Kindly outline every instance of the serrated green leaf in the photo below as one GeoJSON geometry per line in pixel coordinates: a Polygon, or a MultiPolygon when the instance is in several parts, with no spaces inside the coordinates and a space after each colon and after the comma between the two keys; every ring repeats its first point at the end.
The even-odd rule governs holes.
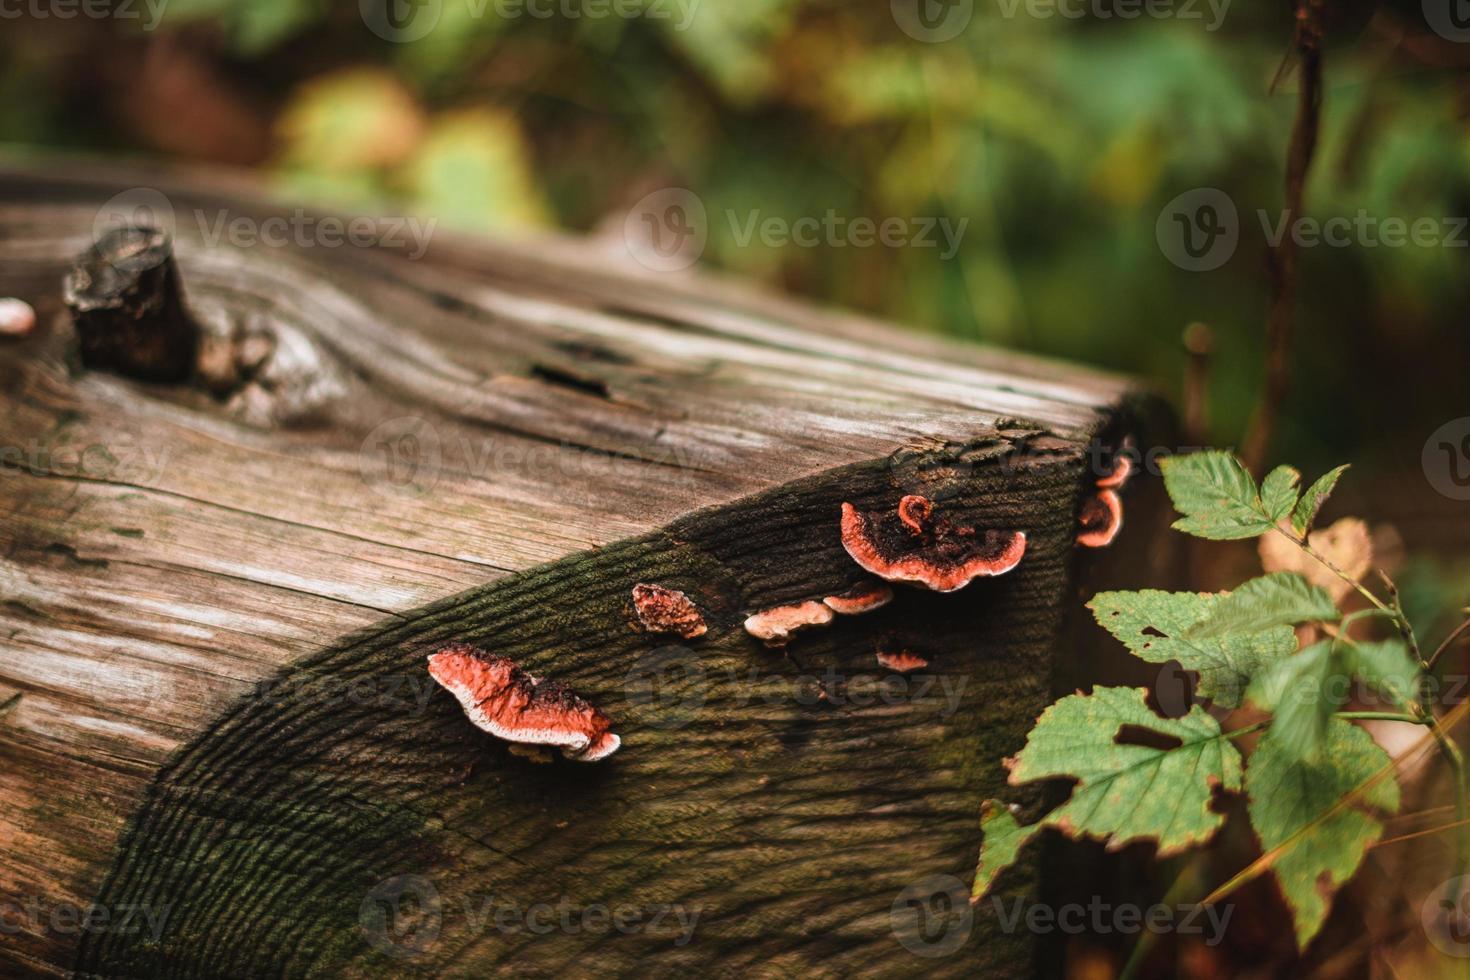
{"type": "Polygon", "coordinates": [[[987,800],[982,805],[981,817],[982,845],[972,895],[976,899],[983,897],[990,889],[999,874],[1014,863],[1021,849],[1046,824],[1043,820],[1022,828],[1017,822],[1009,808],[999,801],[987,800]]]}
{"type": "Polygon", "coordinates": [[[1335,654],[1332,641],[1323,641],[1310,646],[1259,675],[1248,688],[1247,697],[1251,702],[1273,714],[1272,728],[1282,749],[1303,760],[1318,759],[1330,717],[1347,697],[1346,672],[1340,660],[1335,654]]]}
{"type": "Polygon", "coordinates": [[[1298,947],[1304,949],[1324,923],[1332,894],[1356,872],[1368,848],[1381,837],[1384,825],[1378,814],[1392,815],[1400,806],[1399,789],[1391,774],[1358,790],[1391,764],[1389,757],[1364,730],[1340,719],[1332,719],[1326,735],[1326,750],[1318,762],[1304,763],[1283,743],[1275,726],[1262,738],[1250,760],[1246,779],[1249,818],[1266,852],[1282,849],[1270,867],[1293,914],[1298,947]],[[1350,804],[1334,810],[1344,798],[1356,793],[1350,804]]]}
{"type": "Polygon", "coordinates": [[[1399,639],[1380,641],[1355,641],[1344,639],[1338,644],[1344,668],[1351,674],[1362,679],[1366,684],[1391,698],[1397,706],[1407,707],[1417,702],[1420,682],[1419,666],[1412,659],[1404,642],[1399,639]]]}
{"type": "Polygon", "coordinates": [[[1141,839],[1154,842],[1161,858],[1209,840],[1223,823],[1223,815],[1210,810],[1214,787],[1239,790],[1242,779],[1240,755],[1220,730],[1216,720],[1196,705],[1183,718],[1163,719],[1146,706],[1146,688],[1099,687],[1090,695],[1077,694],[1061,699],[1043,712],[1018,755],[1006,761],[1012,786],[1060,776],[1077,780],[1070,799],[1035,823],[1023,828],[997,806],[981,819],[987,834],[977,872],[975,896],[982,896],[1002,870],[1014,861],[1021,847],[1043,827],[1051,826],[1074,838],[1089,837],[1106,841],[1110,850],[1141,839]],[[1121,731],[1135,727],[1181,744],[1165,748],[1118,741],[1121,731]]]}
{"type": "Polygon", "coordinates": [[[1342,465],[1328,472],[1311,485],[1295,506],[1292,513],[1292,526],[1299,536],[1305,536],[1311,529],[1320,509],[1333,491],[1338,481],[1348,466],[1342,465]]]}
{"type": "Polygon", "coordinates": [[[1191,638],[1201,639],[1235,633],[1257,632],[1277,626],[1320,621],[1337,621],[1341,616],[1330,595],[1322,588],[1312,585],[1300,574],[1289,572],[1277,572],[1249,580],[1219,600],[1209,617],[1190,627],[1186,634],[1191,638]]]}
{"type": "Polygon", "coordinates": [[[1251,678],[1264,667],[1295,653],[1297,646],[1293,629],[1283,626],[1255,633],[1240,633],[1201,639],[1185,636],[1187,629],[1208,617],[1221,599],[1218,595],[1145,590],[1134,592],[1109,592],[1096,594],[1088,605],[1098,622],[1134,654],[1151,663],[1164,663],[1172,659],[1199,675],[1198,694],[1225,708],[1237,707],[1251,678]]]}
{"type": "Polygon", "coordinates": [[[1226,540],[1255,537],[1275,526],[1261,507],[1254,480],[1238,459],[1228,452],[1210,451],[1164,459],[1162,466],[1166,489],[1176,509],[1184,516],[1172,525],[1176,529],[1205,539],[1226,540]]]}
{"type": "Polygon", "coordinates": [[[1298,488],[1301,477],[1301,473],[1292,467],[1283,465],[1272,470],[1262,482],[1260,490],[1261,505],[1273,524],[1278,523],[1289,515],[1298,502],[1298,488]]]}

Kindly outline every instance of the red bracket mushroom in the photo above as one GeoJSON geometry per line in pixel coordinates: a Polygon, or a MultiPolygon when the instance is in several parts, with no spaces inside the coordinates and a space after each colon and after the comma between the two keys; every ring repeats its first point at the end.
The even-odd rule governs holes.
{"type": "Polygon", "coordinates": [[[821,601],[834,612],[841,615],[857,615],[873,611],[886,605],[893,599],[893,590],[884,583],[869,579],[840,594],[826,597],[821,601]]]}
{"type": "Polygon", "coordinates": [[[806,601],[800,603],[774,608],[757,613],[745,619],[744,626],[749,634],[765,642],[768,647],[784,647],[795,631],[809,627],[828,624],[833,619],[834,611],[822,602],[806,601]]]}
{"type": "Polygon", "coordinates": [[[1109,546],[1121,530],[1123,522],[1123,504],[1118,492],[1134,474],[1131,436],[1115,456],[1111,472],[1097,479],[1098,492],[1084,502],[1079,517],[1079,532],[1075,540],[1078,545],[1091,548],[1099,548],[1109,546]]]}
{"type": "Polygon", "coordinates": [[[842,505],[841,540],[848,553],[859,566],[887,581],[917,584],[939,592],[951,592],[963,588],[976,578],[1004,574],[1017,566],[1025,552],[1027,538],[1023,532],[982,529],[956,525],[934,515],[933,503],[920,495],[903,496],[894,514],[864,514],[848,503],[842,505]]]}
{"type": "Polygon", "coordinates": [[[1084,502],[1079,518],[1080,530],[1076,538],[1077,544],[1088,548],[1101,548],[1110,545],[1121,530],[1123,523],[1123,509],[1121,499],[1116,491],[1104,488],[1084,502]]]}
{"type": "Polygon", "coordinates": [[[507,658],[498,656],[466,644],[450,644],[428,657],[430,676],[457,699],[470,721],[477,727],[510,743],[558,747],[567,758],[585,762],[597,761],[614,753],[620,745],[620,738],[610,731],[611,720],[572,690],[554,681],[537,681],[507,658]]]}
{"type": "Polygon", "coordinates": [[[929,663],[927,659],[905,650],[888,650],[880,648],[875,655],[879,665],[899,673],[907,673],[927,667],[929,663]]]}
{"type": "Polygon", "coordinates": [[[706,634],[707,626],[697,608],[684,592],[658,585],[639,583],[632,588],[632,598],[636,614],[642,627],[649,632],[677,634],[685,639],[693,639],[706,634]]]}

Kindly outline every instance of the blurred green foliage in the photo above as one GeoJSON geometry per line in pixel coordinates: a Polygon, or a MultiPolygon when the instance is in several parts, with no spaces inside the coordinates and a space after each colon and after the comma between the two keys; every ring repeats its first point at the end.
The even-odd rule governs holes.
{"type": "MultiPolygon", "coordinates": [[[[1257,396],[1268,291],[1261,209],[1273,223],[1281,208],[1283,160],[1296,100],[1294,75],[1281,69],[1294,25],[1290,3],[1190,7],[1198,17],[1119,17],[1110,0],[1089,1],[1085,17],[1037,16],[1028,0],[975,0],[971,21],[953,40],[926,44],[903,31],[889,4],[803,0],[605,0],[386,0],[400,23],[433,24],[421,38],[398,44],[369,29],[359,4],[306,0],[170,0],[155,31],[120,22],[65,27],[41,22],[25,42],[7,34],[0,77],[0,137],[45,146],[140,149],[259,164],[284,192],[352,207],[418,211],[460,228],[501,231],[530,227],[617,230],[632,203],[666,185],[694,190],[710,215],[706,261],[802,294],[934,330],[1144,374],[1176,397],[1185,359],[1179,337],[1187,322],[1205,320],[1217,333],[1210,399],[1214,442],[1236,444],[1257,396]],[[766,246],[737,234],[751,215],[818,219],[831,210],[846,218],[941,217],[968,222],[954,258],[935,248],[766,246]],[[1225,190],[1241,214],[1241,245],[1219,270],[1189,273],[1168,261],[1154,231],[1165,202],[1198,186],[1225,190]],[[148,115],[153,90],[164,86],[164,116],[181,96],[148,72],[191,78],[203,119],[240,119],[192,137],[148,115]]],[[[1466,357],[1467,248],[1354,246],[1305,248],[1294,388],[1277,451],[1313,467],[1337,458],[1407,460],[1384,431],[1421,434],[1464,411],[1460,374],[1466,357]]],[[[1318,156],[1306,195],[1311,216],[1447,217],[1470,212],[1470,151],[1465,118],[1470,50],[1429,33],[1415,4],[1334,4],[1328,24],[1325,113],[1318,156]]]]}

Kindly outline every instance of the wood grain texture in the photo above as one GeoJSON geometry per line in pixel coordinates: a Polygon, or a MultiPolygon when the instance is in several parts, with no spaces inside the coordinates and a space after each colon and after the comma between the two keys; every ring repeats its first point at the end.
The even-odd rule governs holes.
{"type": "Polygon", "coordinates": [[[0,939],[0,970],[145,976],[615,974],[690,969],[735,973],[1026,972],[1028,942],[980,920],[960,951],[925,961],[895,941],[889,907],[906,883],[973,867],[979,800],[1000,788],[1001,766],[1047,698],[1090,442],[1129,431],[1135,394],[1123,380],[928,338],[770,298],[713,279],[629,270],[585,242],[494,245],[443,236],[417,261],[380,249],[229,247],[200,234],[220,213],[259,220],[275,209],[196,178],[52,168],[0,175],[0,292],[34,304],[42,324],[32,339],[0,348],[0,647],[0,901],[29,908],[0,939]],[[78,369],[59,287],[67,262],[89,245],[97,209],[122,190],[162,184],[176,219],[178,265],[191,312],[217,337],[267,335],[273,353],[230,391],[151,386],[78,369]],[[842,501],[879,509],[912,492],[929,493],[955,520],[1028,531],[1028,556],[1014,573],[944,597],[903,590],[891,606],[801,638],[783,657],[740,630],[742,617],[769,605],[835,593],[859,580],[835,533],[842,501]],[[446,638],[472,640],[576,687],[612,716],[625,747],[607,763],[535,765],[469,727],[447,693],[429,688],[422,656],[446,638]],[[486,908],[539,903],[697,913],[693,941],[675,945],[674,930],[507,932],[476,918],[486,908]],[[380,948],[362,928],[381,886],[407,875],[432,883],[440,925],[425,949],[380,948]],[[710,634],[678,646],[634,629],[628,593],[641,580],[685,590],[705,611],[710,634]],[[893,636],[924,650],[932,668],[879,696],[875,643],[893,636]],[[53,911],[97,903],[114,917],[111,928],[58,927],[53,911]],[[120,909],[139,905],[161,915],[159,931],[119,928],[120,909]]]}

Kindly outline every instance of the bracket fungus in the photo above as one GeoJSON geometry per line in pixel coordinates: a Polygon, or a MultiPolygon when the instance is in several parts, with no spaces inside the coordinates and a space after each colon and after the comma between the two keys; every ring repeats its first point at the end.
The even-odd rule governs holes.
{"type": "Polygon", "coordinates": [[[694,639],[707,633],[707,625],[697,608],[684,592],[653,584],[635,584],[632,590],[632,599],[638,620],[643,629],[649,632],[676,634],[685,639],[694,639]]]}
{"type": "Polygon", "coordinates": [[[749,634],[763,641],[768,647],[783,647],[797,630],[830,623],[834,615],[833,609],[823,603],[814,601],[805,601],[797,604],[773,608],[755,614],[745,619],[744,626],[749,634]]]}
{"type": "Polygon", "coordinates": [[[1120,532],[1123,522],[1123,509],[1121,499],[1115,490],[1103,489],[1084,502],[1079,518],[1080,530],[1076,538],[1077,545],[1091,548],[1101,548],[1110,545],[1120,532]]]}
{"type": "Polygon", "coordinates": [[[879,665],[899,673],[907,673],[927,667],[930,663],[927,659],[905,650],[886,650],[880,648],[875,655],[879,665]]]}
{"type": "Polygon", "coordinates": [[[512,661],[466,644],[453,644],[439,650],[427,658],[430,676],[456,698],[470,721],[478,728],[514,744],[556,747],[568,758],[585,762],[599,761],[617,750],[621,739],[610,731],[611,720],[577,693],[554,681],[537,681],[512,661]]]}
{"type": "Polygon", "coordinates": [[[821,602],[836,613],[842,615],[857,615],[873,611],[887,605],[893,598],[893,590],[881,581],[867,580],[837,595],[825,597],[821,602]]]}
{"type": "Polygon", "coordinates": [[[951,592],[963,588],[976,578],[1003,574],[1015,568],[1025,554],[1026,540],[1025,532],[982,529],[957,525],[935,515],[933,503],[923,496],[909,495],[901,499],[894,513],[863,514],[848,502],[842,505],[841,538],[844,548],[860,567],[886,581],[917,584],[939,592],[951,592]]]}

